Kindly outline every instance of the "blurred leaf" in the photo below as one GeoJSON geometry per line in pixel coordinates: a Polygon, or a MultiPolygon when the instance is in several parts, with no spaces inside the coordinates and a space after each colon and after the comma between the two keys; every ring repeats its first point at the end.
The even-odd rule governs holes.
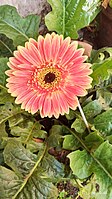
{"type": "Polygon", "coordinates": [[[93,86],[98,84],[109,78],[110,73],[111,75],[112,69],[112,58],[110,58],[112,57],[108,58],[105,60],[98,63],[94,63],[92,66],[93,72],[91,75],[92,79],[93,77],[93,83],[92,81],[93,86]]]}
{"type": "Polygon", "coordinates": [[[48,136],[47,142],[49,147],[54,147],[61,148],[61,146],[63,139],[63,135],[69,134],[69,132],[64,126],[60,125],[53,125],[52,128],[51,127],[49,134],[50,132],[49,138],[48,136]]]}
{"type": "MultiPolygon", "coordinates": [[[[18,175],[19,176],[17,186],[14,186],[14,179],[11,178],[11,183],[12,185],[10,190],[10,186],[6,187],[6,183],[9,183],[10,180],[8,181],[4,173],[0,179],[2,183],[2,187],[1,194],[2,195],[1,199],[8,198],[10,198],[11,193],[10,193],[12,188],[13,189],[12,196],[13,199],[18,198],[18,199],[25,198],[27,193],[27,197],[31,199],[35,198],[39,198],[48,199],[46,198],[52,199],[52,198],[56,199],[58,194],[57,192],[57,188],[49,181],[52,181],[53,174],[57,173],[58,170],[62,173],[63,168],[59,162],[58,164],[58,161],[53,160],[53,158],[50,159],[50,155],[46,155],[46,147],[37,155],[35,155],[23,147],[20,142],[19,142],[15,139],[10,139],[4,151],[4,155],[5,163],[13,169],[18,175]],[[48,160],[46,167],[45,168],[46,160],[48,160]],[[4,181],[2,180],[5,179],[4,181]]],[[[16,176],[14,173],[14,177],[16,178],[16,176]]],[[[7,171],[10,172],[10,170],[7,171]]]]}
{"type": "Polygon", "coordinates": [[[8,58],[0,58],[0,84],[1,86],[0,85],[0,89],[2,85],[3,86],[5,86],[6,82],[6,78],[7,76],[5,74],[6,69],[8,69],[7,62],[8,62],[8,58]]]}
{"type": "Polygon", "coordinates": [[[64,138],[63,144],[63,148],[67,150],[75,150],[80,147],[80,144],[78,140],[72,135],[65,135],[64,138]]]}
{"type": "Polygon", "coordinates": [[[93,50],[92,59],[92,63],[100,63],[100,62],[105,60],[110,57],[112,57],[112,48],[110,47],[104,47],[98,50],[93,50]]]}
{"type": "Polygon", "coordinates": [[[12,56],[12,51],[14,51],[13,41],[7,37],[3,34],[0,34],[0,57],[8,57],[12,56]]]}
{"type": "Polygon", "coordinates": [[[107,196],[107,190],[103,190],[102,192],[102,190],[98,184],[96,180],[96,176],[94,175],[95,176],[90,178],[92,179],[88,182],[87,183],[87,184],[82,187],[78,193],[78,197],[79,196],[86,199],[100,199],[98,198],[104,199],[108,199],[107,196]]]}
{"type": "Polygon", "coordinates": [[[85,131],[86,127],[84,121],[83,122],[82,118],[78,118],[72,123],[71,128],[75,129],[75,131],[79,133],[83,133],[85,131]]]}
{"type": "Polygon", "coordinates": [[[98,100],[100,103],[100,105],[101,103],[104,110],[109,110],[110,108],[111,105],[112,107],[112,92],[111,92],[106,89],[98,89],[97,92],[98,96],[98,100]]]}
{"type": "Polygon", "coordinates": [[[85,115],[87,119],[89,119],[94,117],[100,113],[101,113],[102,109],[102,107],[99,101],[97,100],[95,100],[91,102],[86,105],[83,109],[85,115]]]}
{"type": "Polygon", "coordinates": [[[91,175],[92,171],[91,170],[91,165],[93,161],[89,154],[84,150],[82,151],[77,150],[77,151],[72,152],[67,156],[70,160],[70,166],[72,170],[74,175],[76,175],[79,179],[83,179],[86,178],[91,175]]]}
{"type": "Polygon", "coordinates": [[[111,109],[107,111],[106,111],[99,115],[94,118],[94,124],[95,128],[99,130],[102,134],[102,135],[106,136],[111,134],[112,130],[112,109],[111,109]]]}
{"type": "Polygon", "coordinates": [[[37,39],[38,34],[38,30],[40,19],[40,17],[35,15],[32,15],[28,16],[25,18],[20,17],[16,10],[17,9],[13,7],[8,5],[5,5],[0,7],[0,33],[4,34],[9,38],[13,40],[15,46],[19,45],[23,45],[25,41],[26,41],[31,37],[37,39]]]}
{"type": "Polygon", "coordinates": [[[65,37],[69,36],[73,39],[74,39],[78,38],[78,34],[77,31],[84,27],[89,25],[90,23],[96,16],[99,12],[100,11],[100,7],[101,1],[97,0],[93,1],[85,0],[78,0],[77,2],[73,0],[69,1],[71,0],[65,1],[67,0],[48,0],[48,2],[51,6],[52,7],[52,11],[50,13],[49,12],[45,18],[45,23],[49,30],[51,31],[55,31],[59,34],[63,34],[65,37]]]}
{"type": "Polygon", "coordinates": [[[95,132],[92,132],[88,135],[85,137],[85,143],[87,147],[93,151],[94,150],[98,148],[98,146],[104,142],[103,138],[99,135],[97,131],[93,131],[95,132]]]}
{"type": "Polygon", "coordinates": [[[75,111],[70,109],[69,112],[69,114],[65,114],[66,118],[69,120],[71,120],[75,118],[76,116],[75,111]]]}
{"type": "Polygon", "coordinates": [[[6,103],[7,102],[14,102],[14,97],[11,96],[7,91],[7,89],[1,89],[0,92],[0,105],[2,105],[6,103]]]}

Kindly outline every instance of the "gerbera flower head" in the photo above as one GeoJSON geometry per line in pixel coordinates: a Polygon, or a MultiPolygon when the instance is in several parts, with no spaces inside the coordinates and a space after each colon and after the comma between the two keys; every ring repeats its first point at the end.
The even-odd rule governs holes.
{"type": "Polygon", "coordinates": [[[39,110],[41,117],[50,117],[55,116],[57,119],[61,113],[62,116],[66,113],[69,114],[69,108],[75,110],[78,105],[78,96],[85,96],[87,93],[86,89],[91,87],[92,78],[88,76],[93,72],[90,68],[92,64],[84,63],[88,56],[83,56],[84,50],[83,48],[77,49],[78,43],[79,42],[75,41],[71,42],[70,36],[64,39],[63,40],[63,36],[54,33],[50,34],[46,34],[45,39],[43,36],[39,36],[37,41],[31,38],[25,43],[25,47],[19,46],[17,47],[17,51],[14,51],[14,57],[9,58],[8,67],[11,69],[5,72],[9,77],[7,80],[8,83],[6,85],[10,94],[14,97],[16,97],[15,104],[21,104],[21,108],[33,114],[39,110]]]}

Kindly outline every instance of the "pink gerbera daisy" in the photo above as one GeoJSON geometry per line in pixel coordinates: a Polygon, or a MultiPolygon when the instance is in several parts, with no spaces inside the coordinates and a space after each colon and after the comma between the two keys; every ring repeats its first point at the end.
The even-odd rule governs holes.
{"type": "Polygon", "coordinates": [[[33,114],[40,110],[41,117],[50,117],[54,116],[58,119],[59,114],[64,115],[65,113],[69,114],[69,108],[75,110],[78,105],[78,100],[77,96],[85,96],[87,93],[86,89],[91,87],[92,78],[88,76],[92,71],[90,68],[91,65],[88,63],[83,63],[87,58],[87,56],[83,56],[84,48],[77,49],[78,42],[76,41],[71,42],[70,36],[63,40],[63,36],[54,33],[50,34],[46,34],[45,39],[43,36],[39,36],[37,41],[31,38],[28,42],[25,43],[25,47],[18,46],[17,51],[14,51],[14,57],[9,58],[8,66],[11,69],[5,72],[9,77],[7,81],[8,92],[13,96],[16,97],[15,104],[21,104],[21,108],[33,114]]]}

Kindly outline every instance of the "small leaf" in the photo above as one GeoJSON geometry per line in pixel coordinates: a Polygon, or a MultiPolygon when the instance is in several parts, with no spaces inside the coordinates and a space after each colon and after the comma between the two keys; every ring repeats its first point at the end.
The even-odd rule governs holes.
{"type": "Polygon", "coordinates": [[[4,34],[9,38],[13,40],[15,46],[19,45],[23,45],[25,41],[26,41],[31,37],[36,39],[38,35],[38,30],[40,19],[40,17],[35,15],[32,15],[28,16],[25,18],[20,17],[16,10],[17,9],[13,7],[8,5],[5,5],[0,7],[0,33],[4,34]]]}
{"type": "Polygon", "coordinates": [[[109,78],[109,76],[112,70],[112,59],[111,57],[103,61],[98,63],[94,63],[92,66],[93,72],[91,75],[92,79],[93,77],[93,83],[92,81],[93,86],[98,84],[103,81],[109,78]]]}
{"type": "Polygon", "coordinates": [[[85,131],[86,127],[84,121],[83,122],[82,118],[80,118],[82,119],[78,118],[72,123],[71,128],[74,128],[76,132],[81,133],[83,133],[85,131]]]}
{"type": "Polygon", "coordinates": [[[78,140],[72,135],[65,135],[64,138],[63,144],[63,148],[67,150],[75,150],[80,147],[80,144],[78,140]]]}
{"type": "Polygon", "coordinates": [[[100,103],[100,105],[101,103],[104,110],[109,110],[110,108],[111,105],[112,107],[112,92],[111,92],[106,89],[98,89],[97,92],[98,96],[98,100],[100,103]]]}
{"type": "Polygon", "coordinates": [[[86,105],[83,109],[85,115],[87,119],[93,118],[94,117],[100,113],[101,113],[102,107],[98,100],[95,100],[91,102],[86,105]]]}
{"type": "Polygon", "coordinates": [[[75,39],[79,36],[78,35],[77,31],[82,28],[90,24],[90,23],[96,16],[99,12],[100,10],[100,6],[98,6],[102,3],[98,0],[94,1],[84,0],[79,0],[76,4],[76,1],[72,0],[67,1],[63,0],[48,0],[48,2],[51,6],[52,7],[52,11],[50,13],[49,12],[45,18],[45,23],[49,30],[51,31],[55,31],[60,34],[63,34],[65,37],[69,36],[73,39],[75,39]]]}
{"type": "Polygon", "coordinates": [[[76,175],[79,179],[83,179],[89,177],[91,174],[92,173],[91,168],[92,161],[93,161],[89,154],[84,150],[82,151],[76,150],[78,151],[75,151],[71,153],[67,156],[70,160],[70,166],[72,170],[74,175],[76,175]]]}
{"type": "MultiPolygon", "coordinates": [[[[0,58],[0,85],[5,86],[6,82],[6,78],[7,76],[5,74],[6,69],[8,69],[7,62],[8,62],[8,58],[0,58]]],[[[1,87],[0,86],[0,88],[1,88],[1,87]]]]}
{"type": "Polygon", "coordinates": [[[102,134],[104,136],[110,135],[112,131],[112,110],[111,109],[107,111],[106,111],[99,115],[95,117],[94,122],[94,124],[95,128],[99,130],[102,134]]]}
{"type": "Polygon", "coordinates": [[[93,131],[95,132],[92,132],[88,135],[85,137],[85,143],[87,147],[93,151],[94,150],[98,148],[98,146],[99,146],[104,142],[103,138],[99,135],[97,131],[93,131]]]}
{"type": "Polygon", "coordinates": [[[50,147],[54,147],[61,148],[61,144],[63,140],[63,135],[68,134],[69,134],[69,132],[64,126],[58,125],[53,125],[51,129],[50,130],[50,135],[47,140],[48,146],[50,147]]]}

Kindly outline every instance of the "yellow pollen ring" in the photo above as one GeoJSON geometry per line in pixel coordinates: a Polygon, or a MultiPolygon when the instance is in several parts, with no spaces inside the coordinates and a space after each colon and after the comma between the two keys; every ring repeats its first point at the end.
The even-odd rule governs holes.
{"type": "Polygon", "coordinates": [[[49,89],[47,88],[52,88],[57,87],[55,86],[59,83],[61,76],[61,72],[56,68],[50,67],[52,68],[48,67],[50,68],[44,68],[40,71],[38,72],[37,76],[38,82],[42,88],[49,89]],[[45,80],[45,76],[48,74],[51,73],[55,75],[55,77],[53,81],[49,83],[46,83],[45,80]]]}

